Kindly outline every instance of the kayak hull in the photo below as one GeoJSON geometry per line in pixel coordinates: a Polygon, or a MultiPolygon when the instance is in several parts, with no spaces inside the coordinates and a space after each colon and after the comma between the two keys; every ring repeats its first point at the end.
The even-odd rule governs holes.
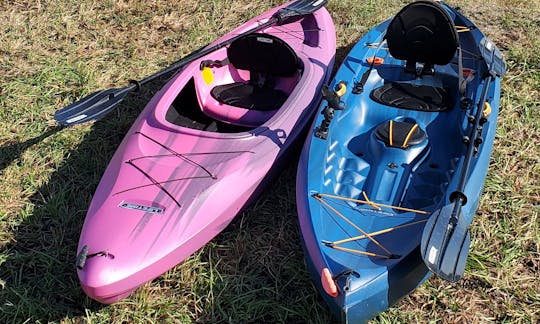
{"type": "MultiPolygon", "coordinates": [[[[277,111],[252,111],[242,112],[234,107],[218,102],[211,92],[213,88],[223,84],[247,81],[250,73],[228,65],[200,69],[204,60],[221,61],[227,57],[227,49],[218,50],[188,65],[168,82],[152,99],[135,122],[115,153],[99,184],[85,219],[78,246],[79,262],[78,276],[83,289],[88,296],[102,303],[112,303],[127,297],[138,287],[162,274],[187,258],[227,227],[237,214],[260,194],[278,166],[286,162],[298,141],[302,140],[320,101],[319,89],[329,78],[335,55],[335,32],[329,13],[323,8],[314,13],[278,27],[269,27],[261,31],[260,38],[266,42],[273,36],[282,39],[298,56],[299,70],[294,75],[276,80],[275,85],[288,97],[277,111]]],[[[280,8],[276,8],[248,22],[217,41],[211,46],[254,27],[270,17],[280,8]]]]}
{"type": "MultiPolygon", "coordinates": [[[[461,108],[458,84],[458,54],[448,65],[435,65],[433,74],[417,76],[407,71],[405,61],[392,57],[384,43],[380,46],[391,19],[377,26],[360,39],[345,59],[330,85],[330,89],[340,89],[339,84],[346,84],[346,89],[340,98],[345,110],[335,110],[325,137],[320,134],[325,119],[324,110],[330,103],[324,100],[320,107],[320,114],[313,124],[300,159],[296,187],[299,221],[307,265],[313,280],[336,317],[342,322],[353,323],[365,322],[386,309],[411,292],[431,275],[420,254],[420,243],[424,226],[432,213],[451,202],[451,196],[458,186],[467,148],[462,140],[471,130],[469,119],[475,107],[461,108]],[[416,92],[444,88],[450,98],[448,107],[438,110],[430,106],[428,110],[415,109],[393,106],[391,102],[383,102],[376,92],[388,89],[395,90],[401,85],[405,89],[411,88],[416,92]],[[400,127],[408,128],[397,145],[387,138],[399,138],[400,127]],[[358,84],[365,74],[367,77],[360,92],[358,84]],[[372,65],[371,61],[376,56],[379,63],[372,65]]],[[[471,223],[478,206],[492,151],[500,99],[500,79],[496,78],[489,86],[487,100],[491,108],[482,132],[483,141],[474,157],[463,193],[468,198],[461,215],[467,224],[471,223]]],[[[463,62],[465,71],[474,75],[467,82],[466,96],[476,104],[480,98],[487,71],[479,56],[478,45],[484,35],[475,28],[459,36],[460,45],[469,57],[463,62]]],[[[456,26],[474,26],[469,20],[449,6],[442,4],[443,8],[454,21],[456,26]]]]}

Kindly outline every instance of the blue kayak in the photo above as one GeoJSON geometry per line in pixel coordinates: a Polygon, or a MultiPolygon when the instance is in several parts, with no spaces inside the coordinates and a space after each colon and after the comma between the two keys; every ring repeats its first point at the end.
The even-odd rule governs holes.
{"type": "Polygon", "coordinates": [[[396,16],[375,27],[358,41],[341,65],[331,84],[323,90],[324,100],[302,153],[297,176],[297,207],[307,263],[314,281],[332,310],[342,322],[353,323],[364,322],[386,309],[413,290],[433,273],[447,280],[456,281],[463,275],[470,244],[469,226],[477,209],[493,146],[500,99],[500,80],[506,68],[502,54],[474,25],[457,10],[441,2],[419,1],[405,6],[396,16]]]}

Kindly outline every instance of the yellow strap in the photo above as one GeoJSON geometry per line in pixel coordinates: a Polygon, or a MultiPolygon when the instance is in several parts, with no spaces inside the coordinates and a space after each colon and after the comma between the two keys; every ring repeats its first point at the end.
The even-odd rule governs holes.
{"type": "Polygon", "coordinates": [[[466,32],[468,32],[472,30],[472,28],[465,26],[454,26],[456,27],[456,31],[459,33],[466,32]]]}
{"type": "Polygon", "coordinates": [[[388,259],[389,259],[391,255],[387,256],[382,255],[364,251],[353,249],[346,248],[338,246],[327,246],[329,247],[337,250],[341,250],[341,251],[354,253],[368,256],[381,258],[388,259]]]}
{"type": "MultiPolygon", "coordinates": [[[[371,202],[371,204],[374,204],[380,207],[384,207],[402,211],[410,212],[414,212],[420,214],[429,214],[428,212],[420,210],[413,209],[402,207],[383,204],[378,203],[374,202],[371,202]]],[[[332,198],[341,200],[354,202],[366,204],[370,203],[367,201],[355,199],[344,197],[326,194],[319,193],[318,196],[323,197],[332,198]]]]}
{"type": "Polygon", "coordinates": [[[201,72],[202,74],[203,79],[207,85],[210,85],[214,80],[214,76],[212,70],[208,67],[204,67],[201,72]]]}
{"type": "Polygon", "coordinates": [[[412,136],[415,130],[419,127],[418,124],[415,124],[411,129],[407,135],[402,145],[402,148],[406,148],[410,139],[412,136]]]}
{"type": "Polygon", "coordinates": [[[389,122],[389,145],[392,146],[393,146],[393,122],[391,119],[389,122]]]}
{"type": "Polygon", "coordinates": [[[314,198],[331,210],[337,215],[364,235],[376,245],[380,248],[386,253],[390,256],[394,255],[388,250],[380,243],[369,234],[365,231],[363,230],[351,221],[337,210],[322,199],[320,195],[315,195],[314,198]]]}
{"type": "MultiPolygon", "coordinates": [[[[411,223],[406,224],[381,230],[375,232],[369,233],[372,237],[394,231],[395,230],[408,227],[427,222],[427,219],[423,220],[422,220],[411,223]]],[[[359,236],[353,237],[337,241],[331,242],[332,245],[337,245],[360,240],[367,238],[364,234],[359,236]]]]}
{"type": "Polygon", "coordinates": [[[367,204],[372,207],[380,211],[383,210],[374,202],[370,201],[368,197],[367,198],[367,194],[363,191],[362,193],[366,202],[366,204],[367,204]]]}

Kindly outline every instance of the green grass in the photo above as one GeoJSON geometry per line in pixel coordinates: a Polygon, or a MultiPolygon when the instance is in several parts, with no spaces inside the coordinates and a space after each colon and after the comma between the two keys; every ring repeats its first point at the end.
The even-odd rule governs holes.
{"type": "MultiPolygon", "coordinates": [[[[23,1],[0,1],[0,210],[0,323],[68,322],[115,323],[128,322],[301,322],[326,323],[332,320],[327,308],[308,278],[300,247],[294,195],[295,163],[291,163],[254,206],[242,214],[218,237],[183,263],[139,289],[128,299],[111,306],[100,305],[86,297],[78,285],[74,264],[78,235],[94,190],[111,156],[135,117],[152,95],[150,90],[129,97],[116,112],[101,121],[68,129],[56,128],[52,116],[55,110],[92,91],[124,84],[126,80],[143,78],[281,1],[167,1],[118,1],[64,0],[40,2],[23,1]]],[[[454,2],[496,42],[506,54],[509,70],[502,83],[501,111],[493,156],[478,214],[473,223],[471,252],[463,280],[452,284],[433,278],[392,308],[375,319],[374,323],[417,322],[502,322],[537,323],[540,319],[540,50],[540,1],[492,0],[481,2],[461,0],[454,2]]],[[[338,36],[338,64],[358,38],[377,23],[389,17],[408,1],[345,1],[330,1],[328,7],[334,19],[338,36]]],[[[162,80],[151,85],[156,88],[163,84],[162,80]]]]}

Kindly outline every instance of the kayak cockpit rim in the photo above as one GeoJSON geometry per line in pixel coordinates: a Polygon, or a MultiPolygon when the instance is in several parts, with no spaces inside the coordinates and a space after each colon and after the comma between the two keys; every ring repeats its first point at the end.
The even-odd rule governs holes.
{"type": "MultiPolygon", "coordinates": [[[[165,86],[162,91],[165,93],[169,92],[169,95],[163,95],[158,97],[156,102],[150,102],[157,107],[150,111],[151,116],[147,120],[151,123],[156,123],[162,128],[175,132],[210,138],[235,138],[233,139],[252,137],[272,129],[272,125],[279,124],[283,121],[293,117],[291,116],[302,101],[302,95],[310,85],[309,81],[315,72],[312,66],[312,60],[306,57],[301,52],[297,54],[301,65],[296,83],[285,101],[275,114],[265,122],[258,126],[252,128],[235,126],[239,131],[224,132],[204,130],[175,124],[166,118],[176,99],[187,86],[189,82],[193,82],[194,75],[201,73],[197,62],[187,67],[190,71],[184,71],[178,75],[165,86]],[[187,73],[192,76],[188,78],[179,77],[180,75],[187,73]]],[[[299,118],[308,118],[309,112],[308,105],[301,110],[300,114],[305,116],[299,118]]],[[[203,114],[199,98],[197,97],[198,113],[203,114]]],[[[215,119],[216,122],[223,123],[219,120],[215,119]]],[[[212,117],[204,116],[209,119],[212,117]]]]}

